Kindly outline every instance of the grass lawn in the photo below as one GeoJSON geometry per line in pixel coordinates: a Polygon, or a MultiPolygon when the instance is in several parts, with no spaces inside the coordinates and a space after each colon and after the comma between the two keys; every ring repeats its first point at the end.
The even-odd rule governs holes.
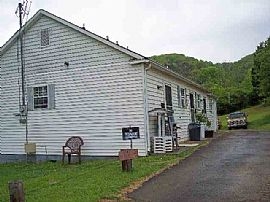
{"type": "MultiPolygon", "coordinates": [[[[240,110],[247,113],[248,115],[248,129],[252,129],[264,131],[270,131],[270,106],[265,106],[260,105],[256,106],[240,110]]],[[[219,117],[222,123],[222,128],[220,129],[227,129],[227,125],[226,120],[227,115],[224,115],[219,117]]]]}
{"type": "Polygon", "coordinates": [[[45,202],[59,202],[63,201],[68,202],[73,202],[98,201],[102,199],[119,199],[121,191],[132,183],[135,184],[165,168],[178,162],[188,156],[201,146],[207,144],[207,141],[202,141],[200,146],[195,147],[191,147],[177,154],[154,155],[146,157],[140,157],[134,160],[133,161],[133,172],[122,172],[120,162],[117,160],[95,160],[83,161],[81,165],[77,164],[67,165],[63,165],[59,162],[44,162],[35,164],[19,163],[0,164],[0,201],[9,201],[8,181],[22,180],[24,184],[25,197],[27,202],[36,202],[40,201],[45,202]]]}

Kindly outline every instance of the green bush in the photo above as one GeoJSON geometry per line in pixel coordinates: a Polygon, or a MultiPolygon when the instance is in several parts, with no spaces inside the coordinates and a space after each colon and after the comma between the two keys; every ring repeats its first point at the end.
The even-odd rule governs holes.
{"type": "Polygon", "coordinates": [[[270,97],[266,97],[268,98],[265,98],[263,105],[264,106],[270,106],[270,97]]]}

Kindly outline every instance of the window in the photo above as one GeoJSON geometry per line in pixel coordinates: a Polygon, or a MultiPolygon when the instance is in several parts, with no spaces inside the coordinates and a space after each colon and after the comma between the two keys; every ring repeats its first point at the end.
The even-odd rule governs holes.
{"type": "Polygon", "coordinates": [[[34,98],[33,96],[34,100],[34,109],[39,108],[48,108],[48,99],[47,86],[44,86],[40,87],[34,87],[34,98]]]}
{"type": "Polygon", "coordinates": [[[177,86],[178,100],[178,106],[182,108],[185,108],[187,104],[186,95],[186,89],[184,88],[180,88],[180,86],[177,86]]]}
{"type": "Polygon", "coordinates": [[[197,103],[197,108],[200,108],[201,106],[201,98],[200,94],[195,94],[198,96],[196,97],[197,103]]]}
{"type": "Polygon", "coordinates": [[[212,114],[213,110],[213,100],[211,98],[209,101],[209,110],[212,114]]]}
{"type": "Polygon", "coordinates": [[[49,44],[49,30],[47,27],[46,29],[42,29],[41,32],[41,45],[42,47],[50,45],[49,44]]]}
{"type": "Polygon", "coordinates": [[[186,102],[186,89],[182,88],[181,89],[181,105],[183,108],[186,107],[187,103],[186,102]]]}
{"type": "Polygon", "coordinates": [[[51,84],[47,85],[32,87],[28,87],[27,90],[27,106],[29,111],[37,109],[54,109],[55,107],[55,86],[54,84],[51,84]]]}

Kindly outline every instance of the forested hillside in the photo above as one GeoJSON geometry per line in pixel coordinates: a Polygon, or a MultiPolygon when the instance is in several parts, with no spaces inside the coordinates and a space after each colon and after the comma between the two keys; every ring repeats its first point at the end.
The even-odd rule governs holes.
{"type": "Polygon", "coordinates": [[[236,62],[217,63],[215,64],[209,61],[203,61],[192,57],[188,57],[182,54],[166,54],[152,57],[150,58],[164,65],[182,75],[202,85],[211,91],[217,97],[218,103],[218,113],[223,114],[238,110],[262,101],[264,98],[269,97],[269,93],[262,93],[262,91],[267,92],[267,86],[270,86],[269,81],[270,75],[267,78],[263,75],[267,72],[270,74],[269,39],[265,42],[263,42],[259,45],[255,54],[248,55],[236,62]],[[263,77],[263,80],[260,84],[260,82],[263,77]],[[255,64],[254,61],[254,56],[255,58],[255,64]]]}
{"type": "Polygon", "coordinates": [[[253,67],[251,71],[252,78],[253,92],[253,99],[258,100],[265,100],[263,101],[270,105],[270,36],[265,42],[261,42],[257,48],[256,52],[254,54],[254,63],[253,67]]]}
{"type": "Polygon", "coordinates": [[[166,66],[167,66],[174,71],[186,77],[195,81],[196,80],[196,76],[194,75],[194,71],[196,71],[198,69],[204,68],[210,66],[214,65],[213,64],[212,62],[208,62],[196,59],[196,58],[186,56],[183,54],[177,54],[173,53],[175,54],[167,54],[156,56],[152,56],[151,59],[152,59],[166,66]]]}

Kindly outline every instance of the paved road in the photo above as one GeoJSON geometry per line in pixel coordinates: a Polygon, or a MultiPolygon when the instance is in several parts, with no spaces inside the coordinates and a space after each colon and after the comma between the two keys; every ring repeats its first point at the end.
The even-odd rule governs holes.
{"type": "Polygon", "coordinates": [[[171,202],[176,201],[192,202],[201,201],[199,202],[208,201],[270,201],[270,132],[254,132],[242,130],[233,130],[230,134],[224,135],[213,140],[208,146],[204,147],[197,151],[191,156],[176,166],[164,172],[158,176],[148,181],[139,189],[130,194],[129,197],[135,201],[171,202]]]}

